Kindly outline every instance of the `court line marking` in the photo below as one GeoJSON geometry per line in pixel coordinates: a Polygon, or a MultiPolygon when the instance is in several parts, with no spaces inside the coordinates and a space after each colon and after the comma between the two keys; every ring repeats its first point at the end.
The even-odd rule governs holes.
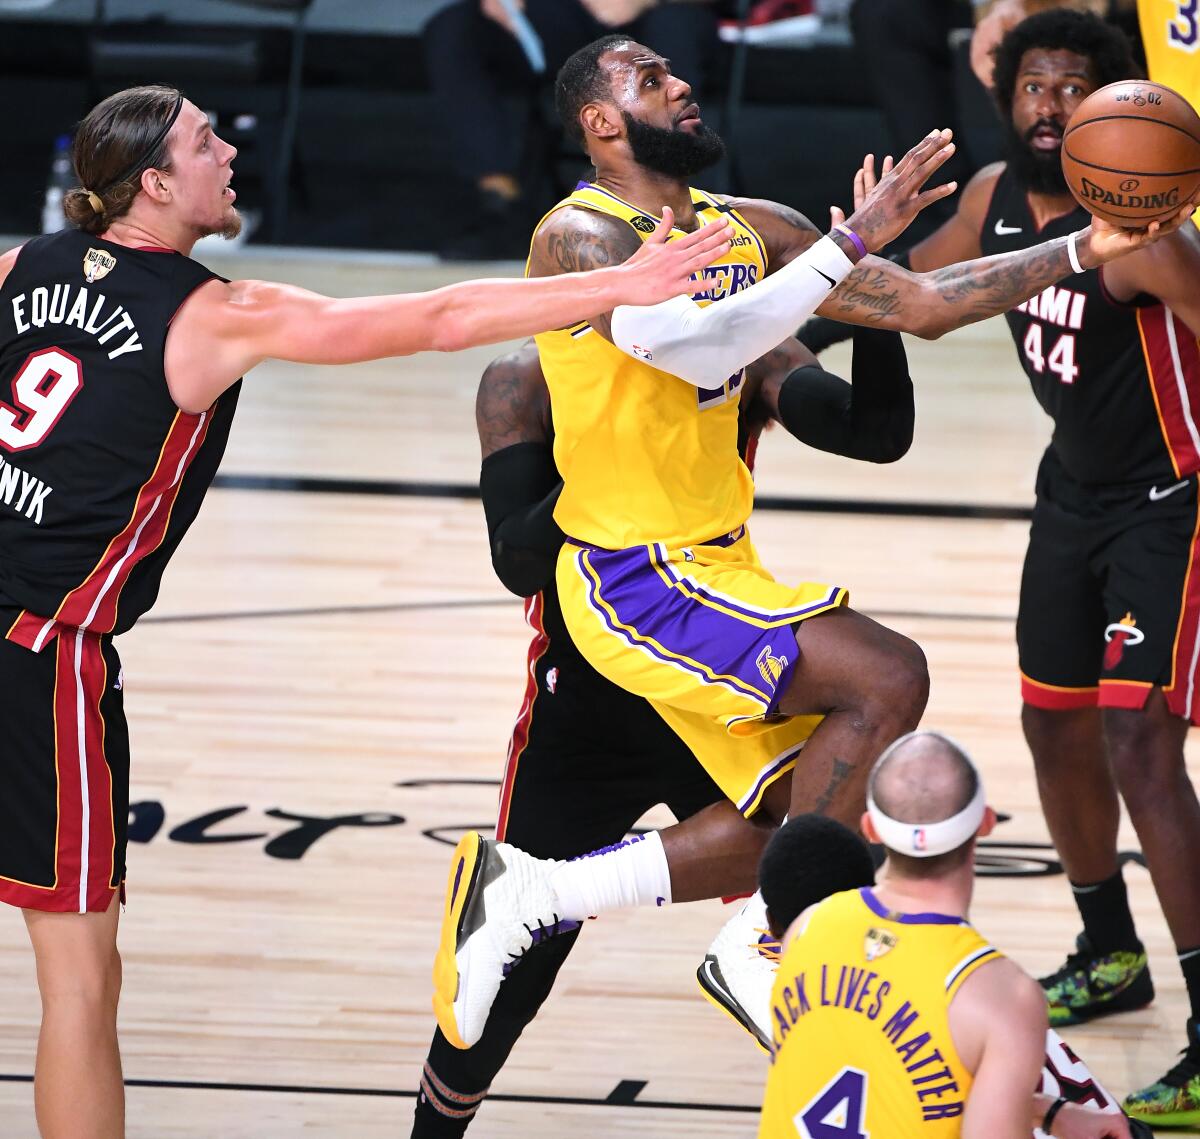
{"type": "MultiPolygon", "coordinates": [[[[324,493],[403,497],[422,497],[478,500],[478,485],[444,482],[424,482],[412,480],[385,480],[330,477],[218,473],[212,485],[218,489],[298,493],[324,493]]],[[[935,502],[816,498],[757,494],[754,504],[756,510],[820,513],[834,513],[978,520],[1029,521],[1033,510],[1025,506],[935,502]]]]}
{"type": "MultiPolygon", "coordinates": [[[[468,598],[354,605],[323,606],[233,611],[221,611],[175,614],[151,614],[139,619],[139,624],[197,623],[242,620],[366,615],[460,609],[516,607],[516,598],[468,598]]],[[[877,619],[902,619],[1002,623],[1014,623],[1016,619],[1014,614],[996,614],[883,609],[864,611],[864,615],[877,619]]]]}
{"type": "MultiPolygon", "coordinates": [[[[680,1102],[637,1099],[634,1085],[645,1086],[645,1081],[621,1080],[607,1097],[598,1097],[489,1093],[487,1101],[534,1104],[547,1104],[598,1107],[632,1107],[641,1109],[699,1111],[723,1113],[759,1113],[761,1105],[680,1102]]],[[[420,1093],[415,1089],[337,1087],[318,1085],[282,1085],[209,1081],[165,1080],[128,1078],[124,1080],[125,1087],[182,1090],[225,1091],[295,1095],[310,1095],[415,1099],[420,1093]]],[[[33,1083],[33,1075],[0,1073],[0,1083],[33,1083]]]]}

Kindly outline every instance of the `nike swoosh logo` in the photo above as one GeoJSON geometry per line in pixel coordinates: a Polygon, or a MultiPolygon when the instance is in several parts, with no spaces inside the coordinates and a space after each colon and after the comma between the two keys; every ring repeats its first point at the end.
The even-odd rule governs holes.
{"type": "Polygon", "coordinates": [[[1149,497],[1150,501],[1154,502],[1162,500],[1187,486],[1190,480],[1184,480],[1173,485],[1161,490],[1156,486],[1152,487],[1149,492],[1149,497]]]}
{"type": "Polygon", "coordinates": [[[814,266],[809,266],[816,272],[827,282],[830,289],[834,288],[836,284],[833,278],[829,276],[814,266]]]}
{"type": "Polygon", "coordinates": [[[1002,219],[998,219],[993,230],[997,236],[1001,236],[1020,233],[1023,232],[1022,227],[1016,227],[1006,226],[1002,219]]]}

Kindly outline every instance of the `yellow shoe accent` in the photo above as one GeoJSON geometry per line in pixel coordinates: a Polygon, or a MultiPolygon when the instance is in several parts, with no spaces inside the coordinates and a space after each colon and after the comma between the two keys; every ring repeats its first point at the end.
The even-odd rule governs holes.
{"type": "Polygon", "coordinates": [[[480,865],[481,836],[472,830],[464,835],[455,848],[446,889],[446,900],[438,947],[433,968],[433,1007],[438,1025],[446,1039],[456,1048],[465,1050],[468,1046],[460,1034],[454,1010],[459,991],[459,977],[457,965],[458,942],[465,906],[470,897],[480,865]]]}

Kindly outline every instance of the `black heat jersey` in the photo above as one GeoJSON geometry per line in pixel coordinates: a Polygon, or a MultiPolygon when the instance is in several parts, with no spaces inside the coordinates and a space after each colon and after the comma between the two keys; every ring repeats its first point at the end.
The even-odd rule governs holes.
{"type": "Polygon", "coordinates": [[[0,606],[23,611],[2,635],[39,651],[60,624],[101,633],[125,631],[154,603],[164,567],[195,516],[218,467],[226,442],[240,384],[234,386],[203,414],[188,414],[175,407],[165,381],[163,355],[169,324],[189,294],[216,275],[180,253],[124,247],[76,230],[31,239],[22,249],[0,292],[0,606]]]}
{"type": "MultiPolygon", "coordinates": [[[[1005,315],[1018,353],[1040,405],[1054,421],[1052,446],[1067,473],[1081,484],[1149,483],[1180,478],[1200,469],[1200,348],[1188,327],[1155,298],[1144,296],[1127,305],[1113,300],[1104,289],[1102,269],[1069,276],[1005,315]]],[[[1065,236],[1088,225],[1091,218],[1081,207],[1037,230],[1023,189],[1006,169],[996,184],[980,238],[984,255],[1015,251],[1056,236],[1065,236]]]]}

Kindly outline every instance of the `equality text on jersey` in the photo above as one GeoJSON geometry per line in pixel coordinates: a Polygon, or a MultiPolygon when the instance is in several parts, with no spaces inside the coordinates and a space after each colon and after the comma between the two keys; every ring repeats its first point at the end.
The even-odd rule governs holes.
{"type": "Polygon", "coordinates": [[[94,293],[85,286],[57,284],[51,286],[40,286],[12,298],[12,309],[17,335],[24,335],[34,328],[42,329],[48,325],[73,326],[96,337],[98,345],[107,345],[123,333],[128,334],[107,351],[110,360],[128,353],[141,351],[143,347],[131,315],[122,305],[108,302],[104,293],[94,293]]]}

